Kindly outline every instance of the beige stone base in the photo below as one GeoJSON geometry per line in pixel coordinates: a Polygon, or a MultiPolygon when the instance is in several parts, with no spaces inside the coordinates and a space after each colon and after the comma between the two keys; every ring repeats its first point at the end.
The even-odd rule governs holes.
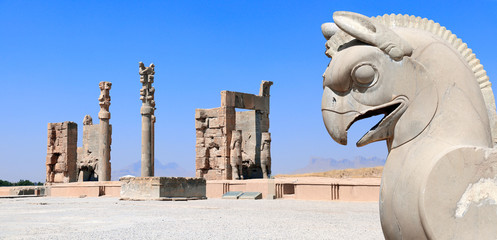
{"type": "Polygon", "coordinates": [[[10,189],[14,187],[0,187],[0,196],[6,196],[10,195],[10,189]]]}
{"type": "Polygon", "coordinates": [[[97,197],[101,196],[120,197],[121,183],[118,181],[105,181],[101,182],[82,182],[64,183],[48,185],[46,187],[46,195],[52,197],[97,197]]]}
{"type": "MultiPolygon", "coordinates": [[[[120,197],[124,200],[149,200],[172,201],[181,201],[208,198],[221,198],[223,194],[230,191],[261,192],[263,199],[287,199],[332,201],[378,201],[381,178],[354,178],[344,179],[313,177],[266,179],[236,180],[206,180],[195,178],[168,178],[151,177],[147,178],[134,178],[132,182],[130,178],[122,179],[123,185],[127,184],[124,191],[124,195],[121,195],[121,182],[116,181],[100,182],[81,182],[46,185],[45,195],[52,197],[94,197],[105,196],[120,197]],[[164,191],[166,185],[169,190],[164,191]],[[170,181],[165,184],[166,178],[170,181]],[[163,192],[159,191],[162,185],[163,192]]],[[[15,187],[0,187],[0,196],[7,196],[14,195],[12,192],[15,187]]]]}
{"type": "Polygon", "coordinates": [[[314,177],[305,177],[301,178],[289,178],[267,179],[233,180],[207,180],[207,198],[221,198],[224,193],[231,191],[256,192],[262,192],[262,199],[272,199],[276,198],[306,200],[314,200],[329,201],[333,200],[340,201],[378,201],[381,179],[379,178],[358,178],[342,179],[314,177]]]}
{"type": "Polygon", "coordinates": [[[206,183],[205,179],[201,178],[168,177],[123,177],[119,179],[122,184],[120,195],[122,200],[183,200],[187,200],[190,198],[205,198],[206,190],[206,183]]]}
{"type": "Polygon", "coordinates": [[[46,195],[45,190],[45,186],[13,186],[9,187],[0,187],[0,197],[29,197],[44,196],[46,195]]]}
{"type": "Polygon", "coordinates": [[[120,200],[129,201],[149,201],[147,200],[156,201],[181,201],[200,200],[204,200],[208,198],[204,197],[162,197],[160,198],[146,198],[148,199],[142,198],[120,198],[120,200]]]}

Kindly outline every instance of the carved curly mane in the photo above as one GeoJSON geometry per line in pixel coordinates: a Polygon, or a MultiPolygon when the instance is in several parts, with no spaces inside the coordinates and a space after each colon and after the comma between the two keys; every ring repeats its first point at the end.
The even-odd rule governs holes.
{"type": "MultiPolygon", "coordinates": [[[[497,143],[497,115],[494,95],[491,88],[491,83],[480,61],[468,46],[459,38],[449,30],[432,20],[415,16],[396,14],[384,15],[371,18],[391,28],[398,27],[417,29],[429,32],[437,36],[442,40],[451,45],[466,61],[473,72],[482,92],[485,102],[489,119],[494,145],[497,143]]],[[[326,55],[331,58],[337,53],[340,46],[353,40],[353,37],[341,30],[339,30],[327,41],[326,46],[327,48],[326,55]]]]}

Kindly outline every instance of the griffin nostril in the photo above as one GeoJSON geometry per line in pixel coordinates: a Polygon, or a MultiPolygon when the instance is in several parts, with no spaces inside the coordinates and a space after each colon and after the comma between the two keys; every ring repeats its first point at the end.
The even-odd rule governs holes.
{"type": "Polygon", "coordinates": [[[332,105],[335,106],[336,104],[336,99],[334,96],[332,99],[332,105]]]}

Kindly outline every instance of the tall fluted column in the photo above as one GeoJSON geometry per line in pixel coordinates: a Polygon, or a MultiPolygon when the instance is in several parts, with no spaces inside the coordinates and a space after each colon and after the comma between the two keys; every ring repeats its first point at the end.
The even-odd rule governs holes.
{"type": "Polygon", "coordinates": [[[155,89],[151,86],[154,81],[154,64],[150,64],[147,68],[141,61],[139,65],[140,82],[142,83],[142,87],[140,92],[142,103],[141,110],[142,120],[142,124],[141,165],[141,177],[147,177],[154,176],[153,141],[153,121],[155,108],[154,93],[155,89]]]}
{"type": "Polygon", "coordinates": [[[100,121],[99,126],[100,124],[100,152],[99,150],[100,155],[98,163],[98,181],[111,181],[110,160],[110,146],[109,123],[110,115],[109,108],[111,99],[109,93],[110,88],[111,90],[112,82],[99,82],[101,93],[98,100],[99,100],[100,110],[98,116],[100,121]]]}
{"type": "Polygon", "coordinates": [[[155,173],[154,169],[155,171],[155,125],[156,119],[155,115],[151,115],[151,160],[152,158],[151,165],[151,169],[152,175],[153,177],[155,173]]]}

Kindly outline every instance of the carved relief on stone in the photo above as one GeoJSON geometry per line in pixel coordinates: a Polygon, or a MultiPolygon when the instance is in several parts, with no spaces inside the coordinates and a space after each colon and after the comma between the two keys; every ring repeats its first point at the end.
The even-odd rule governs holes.
{"type": "Polygon", "coordinates": [[[81,156],[78,156],[77,169],[78,167],[78,181],[98,181],[98,163],[100,156],[99,150],[101,137],[99,125],[87,124],[91,122],[91,117],[88,115],[86,115],[83,124],[83,144],[81,152],[80,151],[81,156]]]}
{"type": "Polygon", "coordinates": [[[155,108],[155,102],[154,97],[155,89],[152,85],[153,81],[154,83],[155,66],[152,62],[148,68],[140,61],[139,66],[140,82],[142,83],[142,87],[140,90],[140,100],[142,100],[142,105],[140,109],[140,112],[142,116],[142,140],[141,177],[149,177],[154,175],[154,128],[155,118],[154,114],[155,108]]]}
{"type": "Polygon", "coordinates": [[[83,122],[83,145],[81,150],[78,154],[77,168],[78,170],[78,182],[87,181],[94,181],[98,180],[98,176],[97,172],[99,155],[98,146],[99,141],[100,137],[99,131],[99,127],[93,125],[92,117],[89,115],[85,115],[83,122]]]}
{"type": "Polygon", "coordinates": [[[242,164],[242,131],[240,130],[233,130],[232,133],[230,152],[231,162],[230,160],[232,171],[232,179],[243,179],[242,164]]]}
{"type": "Polygon", "coordinates": [[[84,119],[83,120],[83,125],[93,125],[92,117],[89,115],[85,115],[84,119]]]}
{"type": "Polygon", "coordinates": [[[99,118],[104,119],[109,119],[110,117],[109,107],[111,103],[110,102],[111,99],[109,93],[110,88],[111,90],[112,83],[110,82],[99,82],[99,87],[101,91],[99,98],[98,97],[100,107],[99,118]]]}
{"type": "Polygon", "coordinates": [[[382,229],[386,239],[495,239],[497,234],[497,149],[493,145],[497,137],[495,100],[488,77],[480,62],[464,42],[439,24],[425,18],[403,15],[387,15],[370,18],[356,13],[346,12],[336,12],[332,15],[335,22],[323,24],[322,30],[326,40],[326,55],[332,58],[324,73],[322,108],[323,119],[327,130],[333,139],[340,144],[347,144],[347,129],[358,120],[381,114],[385,116],[355,144],[361,147],[373,142],[386,140],[389,153],[383,170],[379,204],[382,229]]]}
{"type": "Polygon", "coordinates": [[[273,84],[273,82],[271,81],[262,81],[261,83],[259,95],[260,96],[266,97],[270,97],[270,88],[273,84]]]}
{"type": "Polygon", "coordinates": [[[64,183],[76,181],[77,175],[76,163],[77,153],[77,124],[73,122],[64,122],[60,123],[48,123],[48,133],[46,165],[46,183],[64,183]]]}
{"type": "Polygon", "coordinates": [[[263,174],[263,178],[268,178],[271,173],[271,155],[270,151],[271,145],[271,137],[270,133],[266,132],[262,132],[262,140],[260,152],[261,167],[263,174]]]}
{"type": "MultiPolygon", "coordinates": [[[[210,109],[196,109],[195,113],[196,143],[196,177],[203,177],[208,180],[235,179],[242,177],[246,179],[263,177],[260,161],[261,141],[261,133],[269,131],[269,92],[272,82],[268,81],[263,81],[260,86],[259,95],[237,92],[225,91],[221,91],[221,107],[210,109]],[[237,132],[233,132],[233,130],[241,130],[241,140],[238,142],[237,132]],[[245,109],[250,111],[236,111],[237,108],[245,109]],[[235,162],[239,162],[239,155],[241,159],[241,167],[235,162]],[[234,145],[240,145],[240,151],[237,146],[233,150],[234,145]]],[[[270,165],[266,165],[266,175],[270,174],[270,165]]]]}
{"type": "Polygon", "coordinates": [[[140,100],[142,100],[142,104],[145,105],[151,106],[153,109],[155,106],[155,102],[154,97],[155,89],[152,85],[153,81],[154,83],[155,66],[152,62],[149,67],[145,67],[145,66],[142,61],[141,63],[140,61],[139,66],[140,82],[142,83],[142,87],[140,90],[140,100]]]}

